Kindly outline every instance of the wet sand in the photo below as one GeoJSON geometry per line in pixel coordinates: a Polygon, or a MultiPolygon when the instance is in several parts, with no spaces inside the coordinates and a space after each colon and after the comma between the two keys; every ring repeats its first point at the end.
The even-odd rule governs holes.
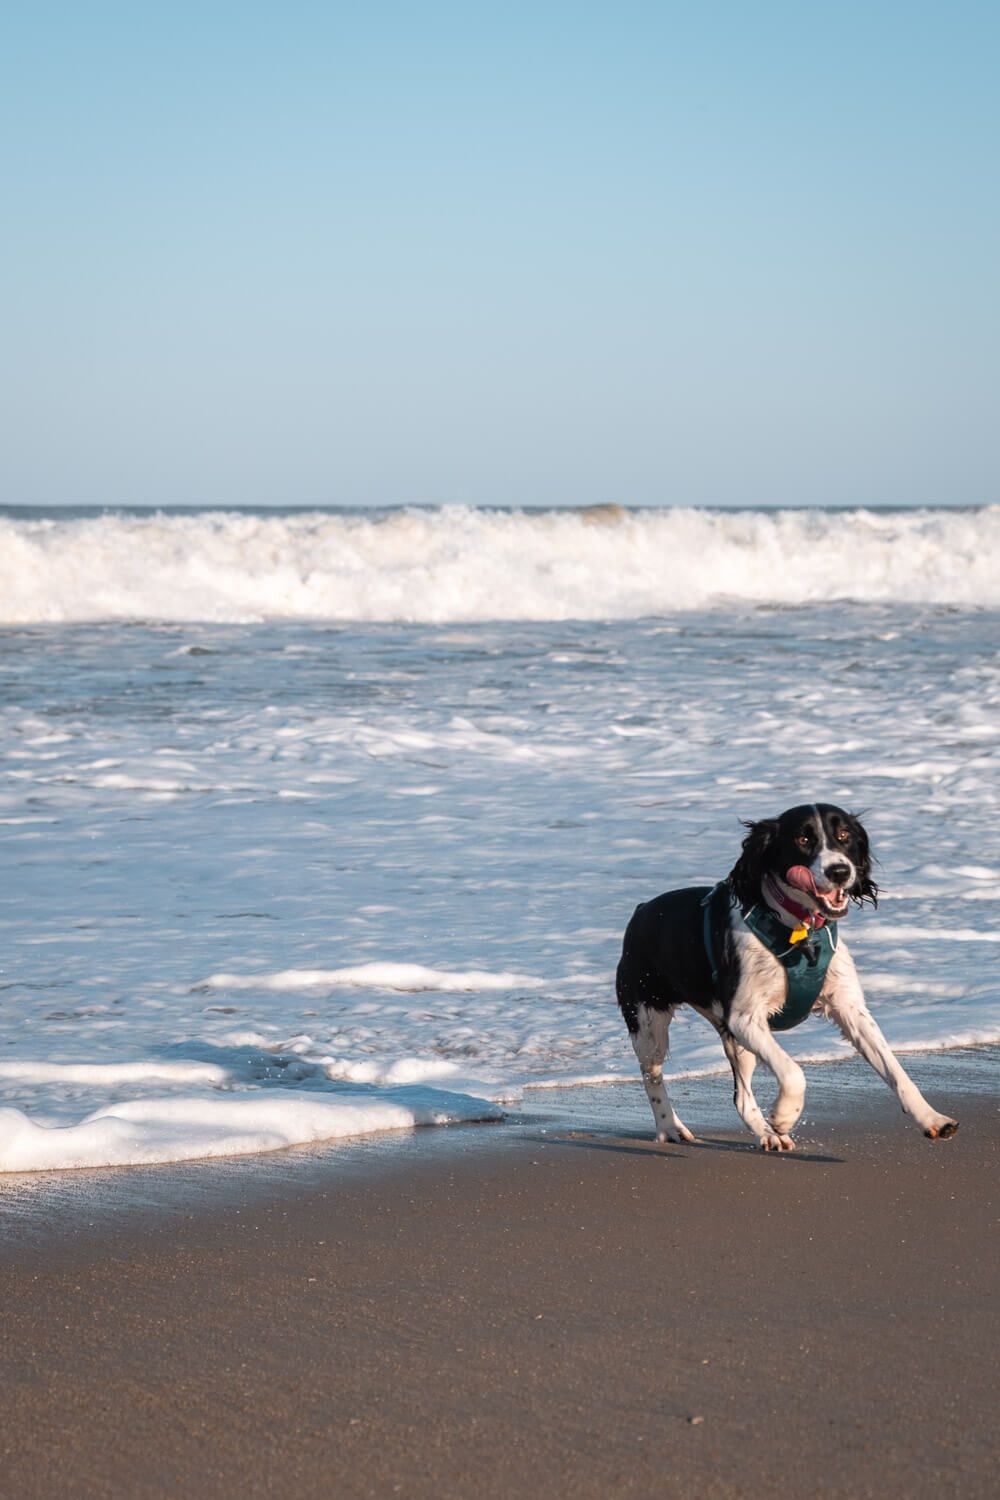
{"type": "Polygon", "coordinates": [[[160,1173],[160,1188],[104,1214],[105,1190],[68,1173],[50,1201],[6,1183],[0,1265],[4,1312],[0,1364],[2,1492],[10,1500],[111,1496],[493,1496],[984,1496],[995,1493],[996,1209],[997,1103],[978,1063],[955,1054],[907,1063],[935,1103],[961,1117],[955,1141],[927,1143],[868,1071],[852,1063],[813,1070],[801,1152],[767,1157],[736,1131],[718,1126],[728,1090],[717,1078],[678,1091],[679,1112],[706,1131],[701,1147],[657,1147],[648,1139],[640,1091],[585,1091],[560,1114],[493,1128],[465,1127],[360,1159],[287,1153],[260,1171],[160,1173]]]}

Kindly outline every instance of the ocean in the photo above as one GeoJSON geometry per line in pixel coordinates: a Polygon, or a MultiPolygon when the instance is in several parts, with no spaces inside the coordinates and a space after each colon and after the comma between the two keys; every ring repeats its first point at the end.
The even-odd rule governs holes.
{"type": "MultiPolygon", "coordinates": [[[[897,1049],[939,1049],[1000,1040],[998,882],[1000,878],[1000,508],[904,511],[630,510],[114,511],[0,510],[0,958],[0,1171],[175,1161],[426,1124],[495,1117],[538,1089],[638,1077],[612,988],[622,931],[636,903],[674,885],[714,882],[731,868],[746,819],[804,801],[829,800],[863,813],[878,861],[879,910],[852,913],[845,925],[875,1015],[897,1049]]],[[[725,1070],[721,1050],[704,1021],[681,1013],[671,1031],[673,1075],[725,1070]]],[[[828,1024],[814,1017],[783,1040],[798,1057],[832,1062],[848,1050],[828,1024]]]]}

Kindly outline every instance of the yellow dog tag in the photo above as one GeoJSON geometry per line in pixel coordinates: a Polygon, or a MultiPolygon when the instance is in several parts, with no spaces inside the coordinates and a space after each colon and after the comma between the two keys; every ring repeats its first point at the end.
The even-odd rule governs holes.
{"type": "Polygon", "coordinates": [[[799,943],[808,937],[808,929],[804,926],[798,926],[791,933],[790,940],[792,944],[799,943]]]}

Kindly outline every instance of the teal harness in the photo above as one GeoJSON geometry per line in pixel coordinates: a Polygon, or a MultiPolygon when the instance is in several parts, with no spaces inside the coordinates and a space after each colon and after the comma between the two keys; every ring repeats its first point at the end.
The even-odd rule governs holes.
{"type": "MultiPolygon", "coordinates": [[[[786,999],[781,1009],[767,1018],[771,1031],[785,1031],[798,1025],[807,1017],[819,997],[831,959],[837,947],[836,923],[826,924],[810,932],[807,938],[796,943],[790,942],[790,930],[772,909],[762,901],[742,913],[743,920],[762,944],[783,967],[786,978],[786,999]]],[[[713,986],[717,986],[718,974],[711,942],[711,902],[718,885],[702,901],[704,913],[704,943],[712,972],[713,986]]]]}

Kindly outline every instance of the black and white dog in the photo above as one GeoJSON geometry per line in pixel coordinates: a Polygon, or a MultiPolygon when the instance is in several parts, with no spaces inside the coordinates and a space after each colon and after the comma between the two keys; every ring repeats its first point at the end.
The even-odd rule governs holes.
{"type": "Polygon", "coordinates": [[[877,901],[877,887],[872,879],[868,835],[858,819],[833,804],[795,806],[777,818],[750,823],[740,857],[727,879],[714,888],[696,887],[671,891],[638,906],[626,929],[617,978],[617,997],[635,1048],[660,1141],[695,1140],[671,1106],[662,1077],[670,1022],[677,1006],[687,1003],[718,1030],[735,1078],[735,1107],[764,1150],[794,1150],[791,1132],[803,1110],[805,1085],[802,1069],[776,1042],[775,1033],[798,1023],[813,1009],[829,1017],[895,1092],[902,1107],[931,1139],[953,1136],[958,1123],[932,1109],[899,1064],[867,1007],[853,961],[836,928],[851,902],[877,901]],[[764,1118],[750,1084],[758,1059],[774,1074],[780,1088],[769,1120],[764,1118]]]}

